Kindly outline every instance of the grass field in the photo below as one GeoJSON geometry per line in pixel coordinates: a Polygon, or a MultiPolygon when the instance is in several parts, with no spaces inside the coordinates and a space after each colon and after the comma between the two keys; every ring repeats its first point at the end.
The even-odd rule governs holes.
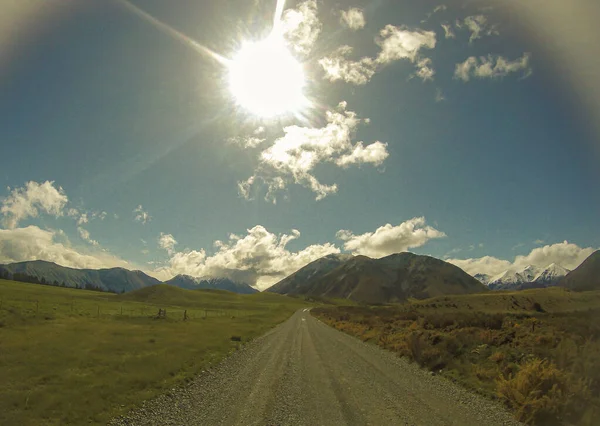
{"type": "Polygon", "coordinates": [[[164,285],[156,286],[121,295],[47,286],[0,280],[0,375],[2,382],[0,389],[0,425],[61,425],[104,424],[109,418],[125,412],[137,404],[187,380],[210,365],[217,362],[240,345],[262,334],[270,328],[286,319],[296,310],[307,305],[303,300],[265,293],[243,295],[211,290],[184,290],[164,285]],[[166,309],[166,319],[155,319],[159,309],[166,309]],[[183,320],[185,310],[189,320],[183,320]]]}
{"type": "Polygon", "coordinates": [[[434,372],[488,397],[500,400],[515,413],[515,417],[526,423],[543,425],[564,424],[595,425],[600,411],[600,291],[576,293],[559,288],[551,288],[516,292],[493,292],[482,294],[440,297],[393,306],[367,307],[318,307],[311,312],[320,319],[338,329],[407,357],[434,372]]]}

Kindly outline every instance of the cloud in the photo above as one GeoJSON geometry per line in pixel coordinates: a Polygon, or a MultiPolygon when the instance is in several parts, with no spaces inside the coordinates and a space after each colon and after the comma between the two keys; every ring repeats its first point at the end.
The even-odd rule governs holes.
{"type": "Polygon", "coordinates": [[[363,85],[370,81],[376,70],[376,63],[372,58],[366,57],[360,59],[356,61],[348,59],[353,50],[350,46],[345,45],[338,48],[328,56],[321,59],[318,62],[325,72],[325,78],[332,82],[340,80],[357,85],[363,85]]]}
{"type": "Polygon", "coordinates": [[[532,72],[530,65],[530,53],[524,53],[522,57],[515,60],[511,61],[501,56],[488,55],[487,57],[469,57],[465,62],[456,64],[454,78],[468,82],[473,77],[482,79],[487,78],[495,79],[504,77],[511,73],[522,72],[523,78],[530,76],[532,72]]]}
{"type": "Polygon", "coordinates": [[[78,225],[77,230],[81,238],[87,242],[93,245],[97,246],[99,243],[95,240],[91,239],[89,231],[79,226],[78,225]]]}
{"type": "Polygon", "coordinates": [[[36,226],[28,226],[23,228],[5,229],[0,229],[0,263],[9,263],[33,260],[44,260],[54,262],[63,266],[78,268],[132,267],[129,263],[106,252],[102,251],[87,254],[81,253],[71,247],[68,240],[61,230],[43,230],[36,226]]]}
{"type": "Polygon", "coordinates": [[[322,184],[312,173],[317,164],[333,163],[343,168],[351,164],[367,164],[380,165],[388,157],[387,145],[378,141],[366,146],[361,142],[351,143],[357,126],[362,122],[369,123],[369,119],[359,119],[354,111],[346,111],[346,102],[341,102],[336,110],[326,111],[327,124],[321,128],[293,126],[285,127],[283,136],[275,140],[271,146],[261,152],[257,169],[254,175],[237,185],[241,196],[249,198],[252,187],[261,181],[268,186],[267,199],[274,202],[276,194],[286,188],[291,182],[311,189],[319,200],[337,191],[337,185],[322,184]]]}
{"type": "Polygon", "coordinates": [[[177,243],[177,242],[171,234],[165,234],[161,232],[159,237],[158,242],[159,247],[167,251],[168,254],[170,255],[174,254],[174,247],[177,243]]]}
{"type": "Polygon", "coordinates": [[[140,222],[144,224],[148,223],[151,219],[151,217],[148,212],[144,211],[144,210],[142,205],[138,205],[133,211],[135,215],[134,220],[140,222]]]}
{"type": "Polygon", "coordinates": [[[53,216],[58,217],[64,214],[63,210],[68,201],[68,198],[61,187],[56,188],[53,181],[47,181],[40,183],[29,181],[23,187],[13,189],[8,196],[1,201],[0,213],[4,216],[3,221],[4,226],[11,229],[16,227],[20,221],[30,217],[37,217],[40,211],[53,216]]]}
{"type": "Polygon", "coordinates": [[[471,43],[475,40],[487,36],[499,35],[499,31],[497,29],[497,25],[489,25],[487,17],[483,15],[467,16],[462,23],[457,21],[457,25],[459,28],[466,27],[471,33],[469,41],[471,43]]]}
{"type": "Polygon", "coordinates": [[[80,225],[88,223],[89,221],[88,217],[86,213],[82,213],[84,214],[81,214],[77,221],[77,225],[80,225]]]}
{"type": "Polygon", "coordinates": [[[447,6],[442,4],[443,5],[439,5],[434,8],[433,11],[434,14],[440,12],[445,11],[447,10],[447,6]]]}
{"type": "Polygon", "coordinates": [[[437,103],[445,101],[446,99],[441,89],[439,88],[436,89],[435,102],[437,103]]]}
{"type": "Polygon", "coordinates": [[[284,11],[281,21],[281,28],[285,39],[293,50],[297,53],[304,55],[310,53],[322,29],[322,25],[317,16],[317,4],[316,0],[307,0],[297,5],[296,9],[288,9],[284,11]]]}
{"type": "Polygon", "coordinates": [[[205,250],[189,250],[173,253],[168,266],[158,269],[154,272],[164,279],[179,274],[185,274],[201,277],[225,277],[246,282],[260,289],[264,289],[309,263],[325,255],[340,252],[339,248],[329,243],[312,245],[296,252],[291,251],[286,248],[289,242],[300,237],[300,231],[292,230],[290,234],[282,234],[278,235],[270,232],[262,226],[258,225],[248,230],[245,236],[230,234],[227,241],[216,241],[214,245],[217,251],[210,257],[205,250]]]}
{"type": "Polygon", "coordinates": [[[357,30],[363,28],[365,25],[365,20],[363,10],[358,8],[351,8],[346,11],[341,12],[340,22],[347,27],[353,30],[357,30]]]}
{"type": "Polygon", "coordinates": [[[345,230],[340,230],[336,235],[338,239],[344,241],[344,249],[350,251],[355,254],[359,254],[377,258],[391,254],[406,251],[411,248],[419,247],[423,245],[431,239],[442,238],[446,236],[444,233],[430,226],[425,226],[425,217],[417,217],[406,221],[396,226],[389,224],[380,227],[374,232],[369,232],[359,235],[354,235],[351,231],[345,230]]]}
{"type": "Polygon", "coordinates": [[[318,62],[325,72],[324,78],[332,82],[340,80],[357,85],[365,85],[379,69],[395,61],[406,59],[413,63],[417,63],[418,73],[422,75],[429,74],[433,77],[433,70],[424,67],[431,62],[418,64],[422,59],[419,55],[421,49],[434,49],[436,44],[436,34],[432,31],[426,31],[418,29],[412,30],[405,26],[398,27],[391,25],[387,25],[380,32],[375,42],[381,48],[376,58],[364,57],[358,60],[348,59],[353,50],[350,46],[341,46],[327,56],[322,58],[318,62]]]}
{"type": "Polygon", "coordinates": [[[597,249],[589,247],[587,248],[582,248],[575,244],[565,241],[563,242],[536,248],[532,250],[529,254],[516,256],[513,261],[504,260],[489,256],[480,258],[466,259],[451,259],[447,261],[453,263],[472,275],[479,273],[484,273],[490,275],[496,275],[508,270],[520,270],[529,265],[533,265],[539,267],[545,267],[552,263],[555,263],[572,270],[578,266],[597,249]]]}
{"type": "Polygon", "coordinates": [[[450,24],[441,24],[441,25],[444,30],[446,40],[447,39],[451,38],[455,38],[456,36],[450,24]]]}
{"type": "Polygon", "coordinates": [[[433,76],[435,75],[435,71],[432,67],[432,60],[429,58],[424,58],[420,60],[416,63],[417,70],[415,73],[415,75],[420,78],[424,81],[428,81],[433,80],[433,76]]]}
{"type": "Polygon", "coordinates": [[[237,137],[232,137],[227,140],[228,142],[233,144],[238,145],[244,148],[255,148],[266,141],[266,139],[255,136],[235,136],[237,137]]]}

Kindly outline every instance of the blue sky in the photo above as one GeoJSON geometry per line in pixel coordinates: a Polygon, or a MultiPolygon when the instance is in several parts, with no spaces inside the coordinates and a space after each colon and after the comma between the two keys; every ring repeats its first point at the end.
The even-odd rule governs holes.
{"type": "Polygon", "coordinates": [[[89,2],[32,0],[33,8],[15,6],[8,16],[16,31],[0,35],[0,142],[3,156],[1,201],[0,263],[42,258],[73,267],[123,266],[141,269],[165,279],[177,273],[236,276],[262,288],[324,254],[341,251],[380,257],[403,249],[451,260],[469,272],[495,273],[533,263],[542,266],[556,262],[573,269],[600,244],[597,221],[600,210],[598,133],[585,91],[572,82],[577,62],[565,63],[563,47],[506,3],[444,1],[287,2],[283,11],[281,36],[286,49],[301,65],[306,79],[303,91],[309,105],[266,118],[242,105],[229,88],[229,64],[246,40],[260,41],[271,32],[276,1],[175,1],[89,2]],[[216,53],[212,58],[192,46],[194,42],[216,53]],[[140,9],[157,21],[142,18],[140,9]]]}

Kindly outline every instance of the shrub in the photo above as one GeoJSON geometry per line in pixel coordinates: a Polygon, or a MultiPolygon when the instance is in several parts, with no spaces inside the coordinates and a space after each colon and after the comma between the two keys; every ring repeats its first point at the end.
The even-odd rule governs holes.
{"type": "Polygon", "coordinates": [[[538,423],[543,424],[549,424],[555,422],[571,410],[579,398],[588,399],[589,393],[585,384],[579,381],[570,383],[567,375],[553,364],[546,360],[534,359],[521,366],[518,372],[507,379],[501,376],[496,380],[498,397],[515,410],[516,419],[528,424],[538,423]]]}

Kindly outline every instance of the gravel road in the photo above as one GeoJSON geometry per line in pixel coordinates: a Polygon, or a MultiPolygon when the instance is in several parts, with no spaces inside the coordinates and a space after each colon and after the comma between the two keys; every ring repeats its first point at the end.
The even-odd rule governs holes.
{"type": "Polygon", "coordinates": [[[313,318],[308,310],[300,310],[288,320],[234,354],[213,369],[206,371],[189,384],[145,403],[140,409],[111,421],[110,426],[135,425],[422,425],[517,425],[510,415],[497,405],[469,392],[446,380],[428,373],[386,351],[342,333],[313,318]]]}

